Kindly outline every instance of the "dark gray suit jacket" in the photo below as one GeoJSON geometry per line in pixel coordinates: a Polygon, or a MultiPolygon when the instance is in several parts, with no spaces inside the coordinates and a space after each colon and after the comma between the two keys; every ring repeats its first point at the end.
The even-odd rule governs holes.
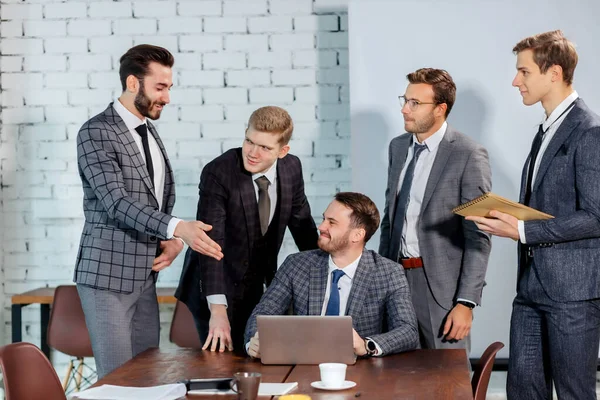
{"type": "MultiPolygon", "coordinates": [[[[418,348],[419,342],[416,317],[410,296],[409,288],[403,270],[399,265],[388,260],[370,250],[364,250],[354,276],[345,314],[352,317],[354,328],[361,337],[370,337],[379,345],[385,354],[395,353],[418,348]],[[387,321],[388,330],[384,332],[384,326],[387,321]]],[[[245,344],[253,337],[257,329],[256,315],[284,315],[291,304],[295,315],[321,315],[326,289],[328,276],[329,254],[321,250],[313,250],[297,253],[289,256],[278,270],[271,284],[254,310],[246,325],[245,344]]]]}
{"type": "Polygon", "coordinates": [[[172,218],[171,214],[175,201],[175,188],[172,169],[164,147],[153,125],[148,121],[149,132],[153,135],[165,160],[165,185],[161,211],[155,196],[154,186],[149,177],[146,166],[135,141],[122,119],[114,109],[111,102],[105,111],[92,118],[81,127],[77,137],[77,148],[78,166],[84,193],[83,204],[85,220],[76,262],[74,282],[92,287],[124,293],[130,293],[144,283],[148,277],[161,239],[166,239],[168,223],[172,218]]]}
{"type": "MultiPolygon", "coordinates": [[[[448,126],[443,139],[440,143],[436,157],[428,179],[418,222],[418,234],[420,253],[423,259],[425,273],[433,295],[439,305],[446,309],[452,309],[454,300],[461,298],[480,303],[491,245],[490,236],[477,229],[476,225],[451,212],[453,208],[491,190],[491,173],[487,151],[468,137],[448,126]]],[[[380,254],[389,258],[391,233],[400,174],[404,165],[413,134],[406,133],[392,140],[389,147],[389,162],[385,209],[381,224],[380,254]]]]}
{"type": "MultiPolygon", "coordinates": [[[[572,110],[566,116],[543,154],[532,190],[530,206],[554,216],[554,219],[524,222],[525,238],[528,245],[533,245],[534,267],[541,283],[549,297],[558,302],[577,301],[600,298],[600,118],[587,107],[582,99],[578,99],[572,110]]],[[[529,159],[523,170],[520,201],[524,201],[526,176],[529,159]]],[[[524,266],[520,265],[519,278],[524,266]]]]}

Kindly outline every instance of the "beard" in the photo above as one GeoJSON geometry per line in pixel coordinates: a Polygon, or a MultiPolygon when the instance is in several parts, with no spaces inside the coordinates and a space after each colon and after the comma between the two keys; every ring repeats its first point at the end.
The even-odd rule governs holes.
{"type": "Polygon", "coordinates": [[[330,237],[328,241],[323,240],[325,239],[321,234],[318,240],[318,247],[322,250],[330,254],[333,254],[348,247],[350,240],[349,235],[350,237],[350,232],[348,232],[341,237],[335,239],[330,237]]]}
{"type": "Polygon", "coordinates": [[[434,126],[435,122],[435,118],[432,112],[419,120],[405,121],[405,130],[410,133],[414,134],[418,134],[427,132],[434,126]]]}
{"type": "Polygon", "coordinates": [[[145,117],[154,120],[160,119],[161,109],[152,112],[153,108],[156,104],[163,106],[167,103],[153,101],[146,95],[144,87],[143,81],[140,81],[140,85],[139,90],[134,100],[134,104],[137,110],[145,117]]]}

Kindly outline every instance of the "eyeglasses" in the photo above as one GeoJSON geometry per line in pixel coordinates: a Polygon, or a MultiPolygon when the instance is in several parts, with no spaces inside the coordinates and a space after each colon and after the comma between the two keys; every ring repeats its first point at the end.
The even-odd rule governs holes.
{"type": "Polygon", "coordinates": [[[413,99],[407,99],[403,94],[402,96],[398,96],[401,108],[403,108],[406,103],[411,111],[416,111],[419,106],[419,105],[428,104],[439,104],[436,102],[421,102],[417,100],[413,99]]]}

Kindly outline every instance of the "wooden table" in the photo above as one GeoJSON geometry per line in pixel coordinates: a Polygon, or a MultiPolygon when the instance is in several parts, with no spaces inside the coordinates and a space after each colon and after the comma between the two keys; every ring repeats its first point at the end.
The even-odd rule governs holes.
{"type": "MultiPolygon", "coordinates": [[[[50,350],[47,341],[47,330],[50,314],[50,306],[53,302],[56,287],[46,287],[33,290],[20,294],[11,296],[12,330],[12,342],[22,342],[22,308],[31,304],[40,304],[41,339],[40,348],[49,359],[50,357],[50,350]]],[[[174,296],[175,288],[157,288],[157,297],[159,303],[170,304],[175,304],[176,300],[174,296]]]]}
{"type": "MultiPolygon", "coordinates": [[[[177,350],[149,349],[106,376],[93,386],[108,384],[144,387],[172,383],[182,379],[231,377],[234,373],[240,371],[262,373],[262,382],[298,382],[298,388],[291,393],[309,394],[313,400],[355,400],[359,398],[370,400],[400,399],[423,400],[437,399],[473,400],[466,354],[463,350],[420,350],[379,358],[361,359],[353,366],[348,366],[346,379],[357,383],[356,387],[342,391],[325,391],[312,388],[309,383],[320,380],[318,365],[283,366],[263,365],[258,361],[234,355],[230,353],[214,353],[198,350],[181,349],[177,350]]],[[[191,396],[187,399],[234,399],[234,396],[214,395],[191,396]]]]}
{"type": "MultiPolygon", "coordinates": [[[[237,356],[230,352],[222,353],[188,349],[165,350],[158,348],[154,348],[145,351],[104,377],[91,387],[95,387],[104,384],[143,387],[174,383],[184,379],[203,378],[231,378],[235,372],[261,372],[263,382],[280,383],[285,382],[293,367],[292,365],[264,366],[259,361],[246,357],[237,356]]],[[[190,399],[220,399],[224,400],[238,398],[233,395],[195,395],[185,396],[190,399]]]]}
{"type": "Polygon", "coordinates": [[[464,350],[419,350],[378,358],[359,359],[355,365],[347,367],[346,380],[354,381],[358,384],[353,388],[342,391],[326,391],[313,388],[310,383],[321,379],[318,366],[306,365],[295,366],[286,381],[291,382],[298,382],[299,386],[296,392],[310,395],[313,400],[333,400],[356,399],[355,395],[360,393],[359,397],[363,399],[408,399],[415,400],[444,399],[469,400],[473,399],[469,370],[467,365],[468,359],[464,350]]]}

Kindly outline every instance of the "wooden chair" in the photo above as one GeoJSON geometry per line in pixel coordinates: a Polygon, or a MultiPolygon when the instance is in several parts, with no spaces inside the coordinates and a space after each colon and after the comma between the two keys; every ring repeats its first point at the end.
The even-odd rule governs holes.
{"type": "Polygon", "coordinates": [[[93,357],[93,353],[85,318],[76,286],[70,285],[56,287],[48,328],[47,337],[48,346],[72,357],[69,364],[63,383],[63,389],[66,393],[72,381],[75,385],[74,390],[78,391],[82,389],[82,379],[87,384],[91,384],[96,375],[95,369],[86,363],[84,359],[93,357]]]}
{"type": "Polygon", "coordinates": [[[471,381],[474,398],[474,400],[485,400],[492,370],[497,352],[505,346],[502,342],[494,342],[485,350],[481,357],[477,366],[474,370],[474,373],[471,381]]]}
{"type": "Polygon", "coordinates": [[[189,348],[200,349],[202,346],[192,315],[188,308],[184,303],[177,301],[174,312],[170,330],[169,340],[178,346],[184,348],[189,348]]]}
{"type": "Polygon", "coordinates": [[[34,399],[57,400],[67,400],[61,385],[60,381],[54,369],[44,354],[34,344],[23,342],[17,343],[9,344],[0,348],[0,365],[3,375],[6,400],[29,400],[34,399]]]}

